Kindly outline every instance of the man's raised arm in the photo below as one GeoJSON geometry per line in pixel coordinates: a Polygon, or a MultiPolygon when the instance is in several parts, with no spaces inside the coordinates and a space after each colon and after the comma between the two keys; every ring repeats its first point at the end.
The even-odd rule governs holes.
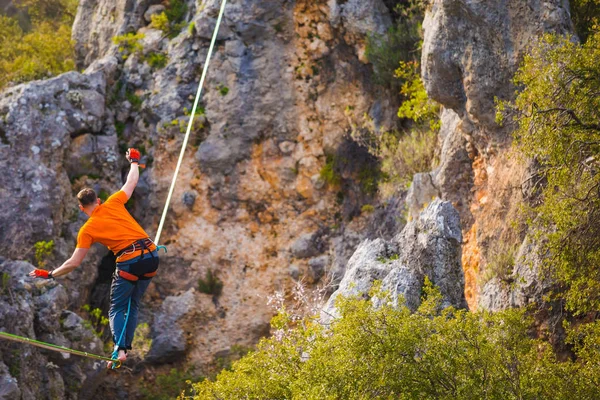
{"type": "Polygon", "coordinates": [[[126,154],[126,157],[131,164],[131,167],[128,175],[127,180],[121,190],[126,194],[128,199],[131,198],[132,194],[134,190],[137,185],[139,178],[139,161],[141,156],[139,151],[133,148],[129,148],[126,154]]]}

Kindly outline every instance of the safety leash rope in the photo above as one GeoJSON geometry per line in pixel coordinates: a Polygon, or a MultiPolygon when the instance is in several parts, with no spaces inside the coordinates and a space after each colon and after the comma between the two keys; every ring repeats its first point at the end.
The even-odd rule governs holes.
{"type": "Polygon", "coordinates": [[[195,115],[202,91],[205,79],[208,71],[211,58],[218,34],[225,8],[227,0],[222,0],[221,7],[214,31],[204,67],[191,113],[186,132],[172,181],[170,187],[168,195],[162,215],[154,242],[158,245],[164,224],[178,175],[193,124],[195,115]]]}
{"type": "Polygon", "coordinates": [[[20,336],[1,331],[0,332],[0,337],[6,339],[35,346],[49,350],[76,355],[78,356],[85,357],[102,361],[112,361],[114,368],[119,368],[121,365],[121,361],[82,351],[71,349],[66,347],[35,340],[20,336]]]}
{"type": "MultiPolygon", "coordinates": [[[[114,350],[112,354],[112,360],[114,360],[118,361],[118,353],[119,347],[125,347],[121,345],[123,337],[123,336],[126,330],[129,316],[130,312],[131,301],[131,297],[129,297],[128,305],[124,323],[120,336],[118,340],[115,344],[114,350]]],[[[120,360],[119,362],[119,367],[118,365],[117,367],[115,362],[113,362],[112,366],[112,370],[120,367],[120,360]]]]}

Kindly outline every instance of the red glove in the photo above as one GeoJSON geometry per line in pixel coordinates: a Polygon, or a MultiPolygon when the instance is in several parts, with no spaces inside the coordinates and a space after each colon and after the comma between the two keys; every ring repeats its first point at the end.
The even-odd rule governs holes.
{"type": "Polygon", "coordinates": [[[32,271],[29,275],[36,278],[50,279],[54,279],[52,275],[52,271],[50,271],[39,269],[34,269],[36,270],[32,271]]]}
{"type": "Polygon", "coordinates": [[[134,148],[130,148],[127,150],[126,157],[130,163],[138,163],[139,165],[139,159],[140,161],[141,156],[140,152],[136,149],[134,148]]]}

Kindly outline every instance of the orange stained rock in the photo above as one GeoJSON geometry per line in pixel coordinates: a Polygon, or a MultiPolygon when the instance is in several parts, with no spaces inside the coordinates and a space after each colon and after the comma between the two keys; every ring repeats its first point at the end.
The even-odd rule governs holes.
{"type": "Polygon", "coordinates": [[[302,175],[298,177],[296,184],[296,189],[298,193],[306,199],[312,199],[313,195],[313,186],[311,180],[307,177],[303,175],[302,175]]]}
{"type": "Polygon", "coordinates": [[[480,250],[477,243],[477,223],[474,223],[469,231],[464,236],[464,240],[462,250],[462,262],[465,279],[465,296],[470,310],[476,310],[478,306],[479,288],[478,282],[479,270],[481,259],[480,250]]]}

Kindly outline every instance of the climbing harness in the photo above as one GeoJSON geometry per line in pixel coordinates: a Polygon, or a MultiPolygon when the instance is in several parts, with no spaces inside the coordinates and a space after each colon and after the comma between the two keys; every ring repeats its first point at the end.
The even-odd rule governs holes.
{"type": "MultiPolygon", "coordinates": [[[[176,167],[169,190],[167,198],[160,221],[156,236],[154,241],[157,245],[157,250],[162,249],[167,251],[165,246],[158,246],[161,234],[174,190],[178,175],[189,138],[205,80],[223,16],[227,0],[223,0],[221,6],[207,55],[206,62],[204,66],[194,103],[191,112],[186,132],[176,167]]],[[[130,297],[124,326],[119,339],[115,345],[115,349],[111,358],[104,357],[86,352],[70,349],[63,346],[59,346],[27,338],[0,331],[0,338],[2,338],[32,345],[54,351],[67,353],[98,360],[113,362],[112,369],[119,368],[122,363],[117,359],[118,353],[118,347],[122,340],[126,327],[130,309],[131,301],[130,297]]]]}
{"type": "Polygon", "coordinates": [[[109,358],[82,351],[75,350],[65,347],[43,342],[12,334],[5,332],[0,331],[0,338],[2,338],[22,343],[30,344],[38,347],[50,350],[55,351],[66,353],[98,360],[103,361],[112,361],[115,368],[119,368],[121,366],[121,362],[117,359],[109,358]]]}

